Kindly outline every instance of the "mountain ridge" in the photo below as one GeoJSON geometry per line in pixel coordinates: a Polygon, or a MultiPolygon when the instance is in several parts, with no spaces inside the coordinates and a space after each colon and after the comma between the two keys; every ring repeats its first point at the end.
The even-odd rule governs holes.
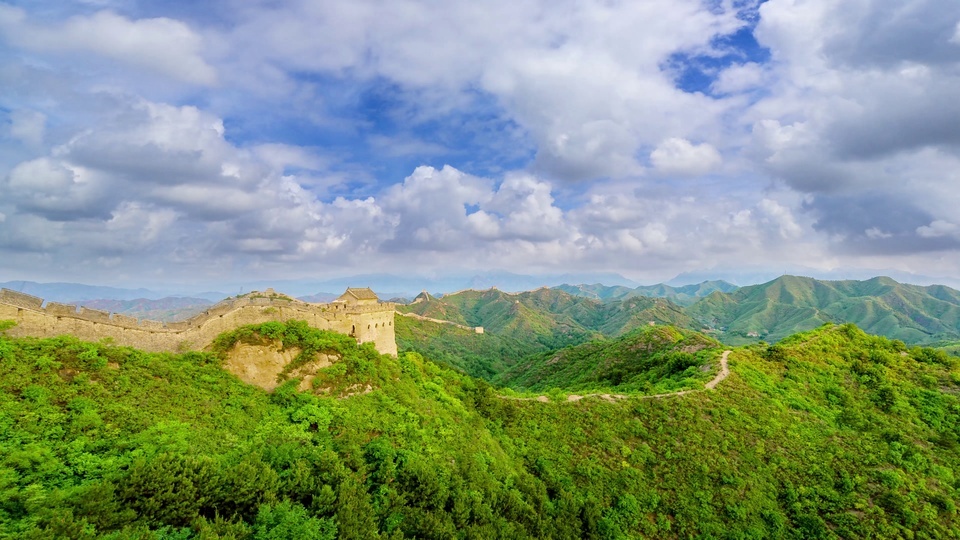
{"type": "Polygon", "coordinates": [[[687,308],[687,313],[709,328],[734,341],[752,337],[775,341],[795,332],[813,329],[826,322],[852,322],[869,332],[912,343],[930,343],[938,341],[960,339],[960,292],[942,285],[924,286],[903,284],[882,275],[865,281],[851,280],[828,281],[796,276],[782,276],[767,283],[743,287],[729,293],[715,291],[687,308]]]}

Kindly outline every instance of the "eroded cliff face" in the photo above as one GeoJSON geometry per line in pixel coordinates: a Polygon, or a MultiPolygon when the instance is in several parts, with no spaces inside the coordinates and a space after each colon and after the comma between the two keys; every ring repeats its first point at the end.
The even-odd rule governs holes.
{"type": "Polygon", "coordinates": [[[341,358],[335,355],[319,354],[296,368],[285,373],[285,369],[302,353],[299,348],[284,349],[280,340],[264,344],[252,344],[238,343],[227,352],[223,367],[245,382],[271,391],[284,382],[291,379],[300,378],[299,390],[304,391],[313,390],[312,382],[316,375],[317,370],[328,367],[341,358]]]}
{"type": "Polygon", "coordinates": [[[307,303],[276,293],[253,293],[224,301],[186,321],[174,323],[141,320],[101,311],[54,303],[44,304],[42,299],[3,288],[0,292],[0,320],[13,320],[17,325],[6,332],[13,337],[48,337],[67,334],[91,341],[109,339],[118,344],[155,352],[165,351],[176,352],[205,349],[220,334],[244,325],[275,321],[303,320],[313,327],[351,335],[360,343],[372,342],[380,353],[396,355],[397,349],[393,324],[395,304],[379,302],[360,305],[339,301],[326,304],[307,303]]]}

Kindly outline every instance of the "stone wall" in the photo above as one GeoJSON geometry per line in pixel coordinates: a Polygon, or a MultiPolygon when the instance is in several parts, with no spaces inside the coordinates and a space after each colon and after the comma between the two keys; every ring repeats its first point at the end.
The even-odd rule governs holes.
{"type": "Polygon", "coordinates": [[[50,302],[44,308],[42,299],[0,288],[0,320],[13,320],[18,324],[6,332],[10,336],[48,337],[69,334],[84,340],[96,341],[111,338],[116,344],[130,346],[149,351],[170,351],[201,350],[210,345],[219,334],[247,324],[257,324],[270,321],[304,320],[313,327],[351,335],[361,343],[372,342],[380,353],[396,355],[397,351],[393,321],[395,303],[380,303],[372,305],[311,304],[280,295],[262,296],[258,292],[226,300],[185,321],[172,323],[145,320],[88,308],[82,308],[50,302]]]}

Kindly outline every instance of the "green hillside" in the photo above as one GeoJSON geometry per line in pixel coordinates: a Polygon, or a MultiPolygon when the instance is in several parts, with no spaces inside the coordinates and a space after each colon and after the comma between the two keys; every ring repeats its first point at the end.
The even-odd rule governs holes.
{"type": "Polygon", "coordinates": [[[488,332],[479,335],[474,331],[456,326],[406,317],[397,315],[395,319],[395,327],[397,344],[400,351],[415,351],[438,362],[451,366],[472,376],[491,381],[497,374],[506,370],[523,357],[550,349],[535,340],[521,340],[488,332]]]}
{"type": "Polygon", "coordinates": [[[491,386],[408,353],[396,359],[303,325],[269,324],[237,331],[219,342],[222,352],[234,341],[280,340],[301,350],[335,352],[343,358],[324,370],[315,392],[296,392],[296,379],[270,393],[244,384],[219,367],[219,356],[210,353],[154,354],[71,339],[0,339],[0,538],[216,539],[321,538],[940,538],[958,537],[960,371],[947,355],[864,334],[852,326],[828,326],[783,340],[779,345],[737,349],[730,357],[731,375],[715,389],[662,399],[634,397],[610,403],[597,398],[548,403],[499,396],[491,386]],[[370,385],[370,392],[347,393],[356,384],[370,385]]]}
{"type": "Polygon", "coordinates": [[[536,341],[545,347],[554,348],[582,342],[598,334],[590,328],[596,323],[599,303],[545,288],[517,294],[506,293],[497,289],[490,289],[482,291],[469,290],[426,301],[399,307],[401,311],[414,313],[428,317],[460,323],[473,327],[482,326],[487,333],[536,341]]]}
{"type": "Polygon", "coordinates": [[[730,292],[737,290],[737,286],[721,280],[713,280],[700,283],[676,287],[662,284],[632,288],[621,286],[606,286],[601,284],[561,285],[554,288],[578,296],[582,296],[599,300],[621,300],[638,296],[666,298],[681,306],[687,306],[708,295],[715,291],[730,292]]]}
{"type": "Polygon", "coordinates": [[[793,276],[784,276],[768,283],[741,288],[731,293],[716,292],[687,308],[687,313],[708,328],[715,329],[722,340],[733,343],[742,343],[761,338],[770,341],[776,341],[796,332],[812,329],[826,322],[852,322],[869,332],[912,343],[933,343],[939,341],[960,339],[960,292],[943,286],[924,287],[899,283],[889,278],[879,277],[864,281],[825,281],[793,276]]]}
{"type": "Polygon", "coordinates": [[[429,297],[422,301],[397,308],[401,311],[473,327],[484,327],[484,334],[478,334],[466,329],[398,316],[395,321],[399,350],[414,351],[462,370],[471,375],[489,380],[528,355],[554,350],[606,337],[615,337],[650,323],[691,327],[697,325],[680,307],[668,300],[642,297],[606,302],[571,295],[559,290],[542,288],[535,291],[511,294],[494,289],[483,291],[465,291],[438,298],[429,297]]]}
{"type": "Polygon", "coordinates": [[[512,294],[493,289],[482,291],[469,290],[399,307],[401,311],[472,326],[480,326],[491,333],[528,339],[532,336],[544,346],[555,348],[583,342],[598,335],[615,336],[651,322],[686,326],[694,323],[680,307],[668,300],[643,297],[633,297],[619,301],[607,302],[572,295],[561,290],[542,288],[534,291],[512,294]]]}
{"type": "Polygon", "coordinates": [[[713,339],[696,332],[678,329],[671,326],[642,327],[614,340],[600,340],[560,350],[527,357],[508,370],[501,373],[493,380],[499,384],[522,390],[543,391],[553,388],[561,388],[567,391],[592,392],[618,392],[662,393],[702,386],[712,375],[709,368],[711,363],[719,354],[721,345],[713,339]]]}

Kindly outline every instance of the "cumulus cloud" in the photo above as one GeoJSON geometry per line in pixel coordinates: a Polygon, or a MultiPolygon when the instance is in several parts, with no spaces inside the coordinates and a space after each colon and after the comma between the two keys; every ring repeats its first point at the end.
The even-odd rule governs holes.
{"type": "MultiPolygon", "coordinates": [[[[226,71],[240,84],[291,92],[307,83],[289,78],[278,84],[272,66],[291,72],[348,73],[391,81],[400,96],[406,95],[416,116],[431,118],[464,104],[466,97],[479,90],[492,96],[500,112],[521,126],[535,142],[537,170],[561,181],[631,176],[643,171],[636,154],[657,144],[665,134],[686,138],[712,124],[725,107],[702,95],[687,93],[675,87],[673,74],[662,67],[677,52],[710,52],[714,36],[729,34],[745,25],[737,8],[724,4],[707,11],[699,0],[679,0],[666,9],[654,2],[609,3],[593,2],[519,2],[496,0],[479,7],[469,3],[448,3],[440,10],[419,2],[400,3],[366,0],[324,5],[303,1],[260,5],[243,11],[238,26],[220,34],[217,41],[231,45],[229,63],[235,67],[226,71]]],[[[410,146],[402,141],[388,145],[394,153],[404,153],[410,146]]]]}
{"type": "Polygon", "coordinates": [[[712,91],[722,94],[732,94],[756,89],[762,86],[767,80],[767,74],[765,68],[756,62],[750,62],[743,64],[736,64],[722,70],[715,81],[711,84],[712,91]]]}
{"type": "Polygon", "coordinates": [[[2,110],[10,111],[0,155],[0,248],[8,264],[54,267],[58,259],[124,268],[159,268],[158,260],[208,273],[289,268],[373,270],[412,267],[586,268],[667,274],[694,268],[776,263],[919,265],[936,260],[947,270],[960,242],[954,214],[960,198],[960,107],[956,99],[960,5],[928,0],[717,2],[708,10],[702,1],[650,2],[511,1],[433,4],[368,0],[344,3],[293,0],[247,3],[215,20],[137,17],[138,7],[64,6],[43,11],[0,4],[2,110]],[[731,57],[722,38],[754,24],[757,41],[771,56],[731,57]],[[711,58],[699,92],[678,87],[685,57],[711,58]]]}
{"type": "Polygon", "coordinates": [[[669,138],[658,145],[650,154],[650,160],[659,172],[666,175],[689,176],[698,176],[706,174],[719,166],[722,162],[722,158],[718,150],[706,142],[696,145],[683,138],[669,138]]]}
{"type": "Polygon", "coordinates": [[[956,205],[960,200],[947,186],[955,175],[951,166],[960,148],[960,107],[953,95],[960,76],[952,66],[960,59],[960,49],[949,43],[960,14],[960,5],[927,0],[855,2],[819,0],[801,5],[785,0],[772,0],[761,5],[756,36],[774,55],[765,75],[769,80],[766,95],[748,108],[744,117],[752,120],[752,141],[745,150],[765,171],[808,197],[803,207],[814,219],[816,228],[829,234],[837,250],[884,254],[955,249],[944,237],[934,238],[932,222],[946,221],[951,212],[943,201],[956,205]]]}
{"type": "Polygon", "coordinates": [[[398,215],[398,223],[395,237],[388,249],[414,248],[441,251],[448,251],[463,246],[467,217],[466,206],[476,205],[490,197],[488,182],[465,174],[449,166],[437,170],[432,167],[420,166],[404,182],[389,189],[383,197],[383,208],[398,215]]]}
{"type": "Polygon", "coordinates": [[[499,220],[502,237],[512,239],[521,239],[529,241],[541,241],[562,238],[567,228],[562,211],[554,205],[551,185],[527,174],[510,174],[501,184],[499,188],[489,201],[480,207],[486,211],[495,213],[500,216],[499,220]]]}
{"type": "Polygon", "coordinates": [[[790,210],[786,207],[773,200],[764,198],[759,204],[758,207],[766,217],[778,228],[780,236],[784,239],[794,239],[800,236],[803,231],[796,221],[790,210]]]}
{"type": "Polygon", "coordinates": [[[131,20],[110,11],[101,11],[89,16],[74,16],[57,25],[38,24],[30,20],[23,9],[0,4],[0,35],[15,46],[38,51],[64,53],[89,52],[133,66],[150,70],[191,83],[209,85],[216,83],[216,71],[202,57],[203,44],[201,37],[182,22],[164,17],[147,19],[131,20]]]}

